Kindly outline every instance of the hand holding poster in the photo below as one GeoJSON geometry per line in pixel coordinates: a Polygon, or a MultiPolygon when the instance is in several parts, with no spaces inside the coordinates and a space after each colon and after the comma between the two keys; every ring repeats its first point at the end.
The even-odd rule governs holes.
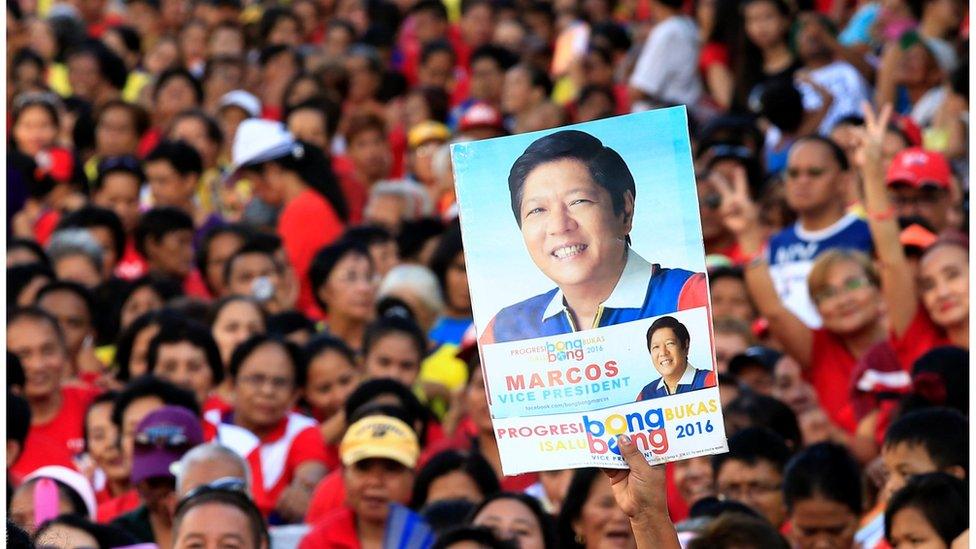
{"type": "Polygon", "coordinates": [[[488,402],[505,474],[579,467],[626,468],[616,443],[617,434],[629,434],[652,464],[716,453],[727,450],[713,358],[703,244],[685,108],[675,107],[527,134],[454,145],[452,151],[468,275],[488,402]]]}

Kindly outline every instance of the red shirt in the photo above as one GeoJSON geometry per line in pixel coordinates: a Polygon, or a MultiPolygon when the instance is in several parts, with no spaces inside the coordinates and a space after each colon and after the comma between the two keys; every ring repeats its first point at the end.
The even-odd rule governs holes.
{"type": "Polygon", "coordinates": [[[99,504],[97,510],[97,522],[103,524],[109,523],[116,518],[122,515],[134,510],[141,505],[141,500],[137,491],[134,488],[122,494],[99,504]]]}
{"type": "Polygon", "coordinates": [[[363,218],[363,214],[368,197],[365,185],[356,177],[353,165],[346,157],[333,157],[332,162],[333,169],[346,202],[349,218],[349,224],[354,225],[359,224],[363,218]]]}
{"type": "Polygon", "coordinates": [[[33,423],[29,429],[23,452],[10,470],[17,478],[22,478],[38,468],[48,465],[61,465],[74,469],[73,457],[83,451],[84,444],[83,433],[83,419],[88,406],[98,393],[93,388],[78,386],[66,386],[61,388],[62,404],[56,415],[49,421],[43,424],[33,423]]]}
{"type": "Polygon", "coordinates": [[[357,549],[361,547],[357,533],[355,515],[350,508],[343,506],[334,510],[317,522],[299,544],[299,549],[357,549]]]}
{"type": "Polygon", "coordinates": [[[311,497],[305,518],[306,524],[317,524],[344,506],[346,495],[342,469],[338,468],[329,472],[317,485],[311,497]]]}
{"type": "Polygon", "coordinates": [[[296,413],[289,413],[269,435],[261,439],[249,431],[230,422],[230,415],[220,418],[219,413],[213,411],[206,414],[206,419],[215,426],[215,432],[205,434],[208,439],[214,439],[233,450],[247,461],[251,470],[252,499],[265,516],[274,510],[281,492],[293,481],[295,469],[307,462],[317,462],[325,465],[326,459],[323,439],[314,420],[296,413]]]}
{"type": "Polygon", "coordinates": [[[824,329],[818,329],[813,331],[813,343],[810,367],[804,375],[816,391],[821,406],[835,424],[852,433],[856,428],[856,419],[849,391],[851,378],[854,372],[857,361],[844,345],[840,338],[824,329]]]}
{"type": "Polygon", "coordinates": [[[943,330],[934,324],[923,306],[919,304],[917,312],[911,323],[903,334],[899,337],[891,333],[890,342],[898,357],[900,363],[906,371],[911,372],[915,361],[930,350],[941,346],[952,345],[943,330]]]}
{"type": "Polygon", "coordinates": [[[148,271],[148,265],[146,261],[137,251],[134,238],[130,236],[127,239],[123,255],[117,263],[114,272],[115,276],[123,280],[130,281],[135,280],[145,275],[148,271]]]}
{"type": "Polygon", "coordinates": [[[284,247],[301,286],[298,304],[298,308],[307,314],[317,308],[308,276],[308,271],[313,258],[321,248],[330,244],[340,237],[345,228],[333,209],[319,193],[311,189],[306,189],[297,197],[286,204],[281,213],[278,223],[278,233],[282,239],[284,247]]]}

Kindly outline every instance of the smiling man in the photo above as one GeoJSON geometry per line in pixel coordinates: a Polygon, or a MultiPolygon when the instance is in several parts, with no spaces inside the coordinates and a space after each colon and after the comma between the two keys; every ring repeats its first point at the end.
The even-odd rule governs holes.
{"type": "Polygon", "coordinates": [[[508,179],[512,209],[532,261],[558,287],[503,309],[492,319],[482,336],[482,343],[497,343],[570,333],[580,330],[608,326],[707,305],[707,289],[704,274],[685,270],[663,268],[645,260],[630,247],[630,234],[634,219],[636,188],[633,174],[619,154],[589,134],[574,130],[565,130],[544,136],[531,144],[512,166],[508,179]]]}
{"type": "Polygon", "coordinates": [[[672,316],[665,316],[654,321],[646,333],[647,345],[655,368],[661,376],[645,386],[636,399],[641,401],[711,387],[716,384],[715,374],[710,370],[698,369],[688,363],[688,357],[690,346],[690,335],[686,327],[672,316]]]}

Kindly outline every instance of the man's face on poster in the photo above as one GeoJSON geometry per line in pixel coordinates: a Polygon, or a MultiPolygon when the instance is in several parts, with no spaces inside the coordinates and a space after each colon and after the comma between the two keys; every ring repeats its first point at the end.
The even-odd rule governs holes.
{"type": "Polygon", "coordinates": [[[612,289],[625,258],[626,237],[630,231],[634,206],[633,194],[627,191],[622,212],[615,214],[611,197],[608,191],[595,182],[585,164],[577,159],[558,159],[538,166],[527,175],[523,188],[520,215],[523,238],[532,260],[543,273],[561,287],[588,284],[602,285],[607,282],[612,289]]]}
{"type": "Polygon", "coordinates": [[[681,342],[671,328],[664,327],[657,330],[652,334],[649,349],[655,369],[665,378],[682,374],[687,366],[688,347],[681,342]]]}

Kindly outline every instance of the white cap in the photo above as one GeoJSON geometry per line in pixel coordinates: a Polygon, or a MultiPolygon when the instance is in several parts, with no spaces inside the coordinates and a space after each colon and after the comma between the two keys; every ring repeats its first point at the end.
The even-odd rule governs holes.
{"type": "Polygon", "coordinates": [[[218,110],[221,110],[226,107],[233,106],[237,107],[245,111],[252,117],[256,117],[260,116],[262,107],[258,98],[247,91],[238,89],[225,94],[219,101],[218,110]]]}
{"type": "Polygon", "coordinates": [[[22,484],[37,478],[48,478],[62,482],[76,492],[85,504],[91,521],[97,517],[97,510],[96,500],[93,488],[87,479],[79,473],[73,470],[63,466],[44,466],[34,471],[28,475],[22,480],[22,484]]]}
{"type": "Polygon", "coordinates": [[[230,173],[231,177],[244,166],[256,164],[282,157],[290,154],[294,154],[293,149],[298,145],[292,134],[279,122],[262,119],[253,118],[242,121],[237,130],[232,148],[232,168],[230,173]]]}

